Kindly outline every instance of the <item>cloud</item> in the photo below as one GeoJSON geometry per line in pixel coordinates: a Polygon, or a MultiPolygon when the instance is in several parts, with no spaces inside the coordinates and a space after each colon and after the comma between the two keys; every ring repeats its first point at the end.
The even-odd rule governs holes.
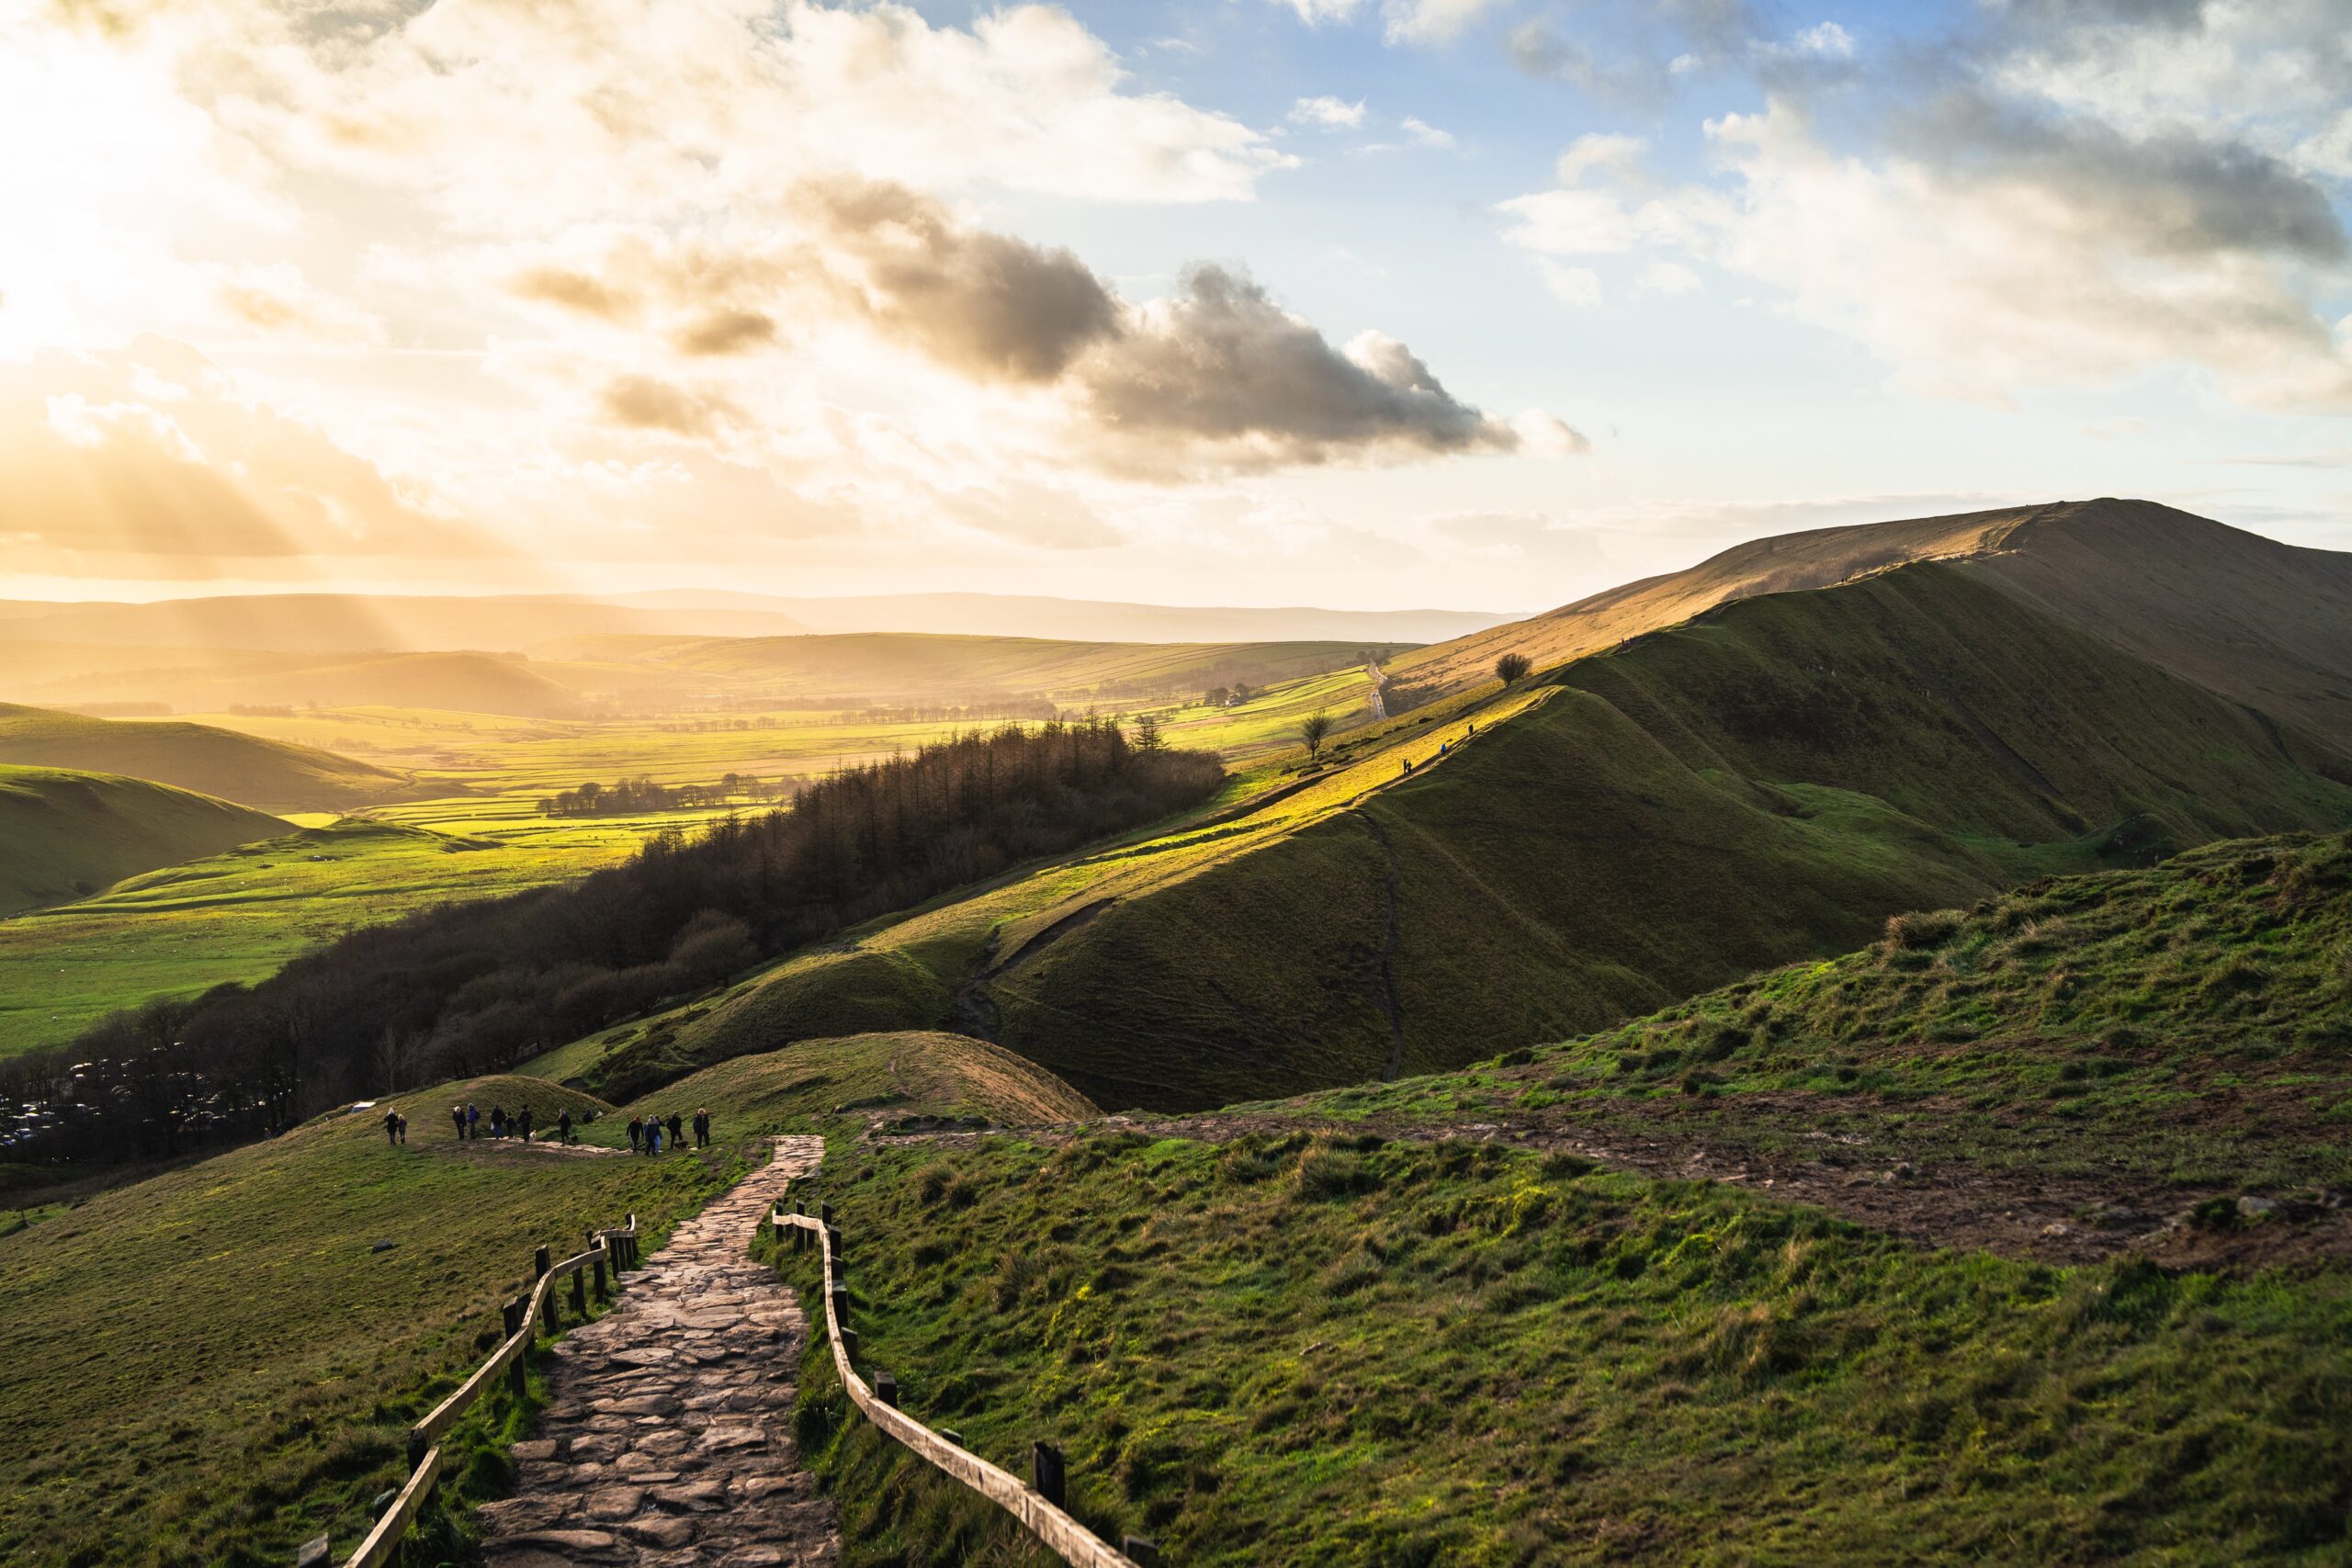
{"type": "Polygon", "coordinates": [[[1294,123],[1306,124],[1332,129],[1353,129],[1363,126],[1367,110],[1362,99],[1351,104],[1330,96],[1297,99],[1287,118],[1294,123]]]}
{"type": "Polygon", "coordinates": [[[757,310],[722,309],[702,315],[671,338],[677,352],[689,356],[728,355],[766,348],[778,343],[780,329],[775,318],[757,310]]]}
{"type": "Polygon", "coordinates": [[[1238,468],[1517,448],[1521,437],[1511,426],[1456,399],[1402,343],[1368,331],[1339,349],[1244,275],[1213,265],[1189,269],[1174,296],[1136,304],[1122,299],[1073,254],[958,224],[938,202],[900,186],[831,182],[804,193],[834,276],[857,312],[882,333],[965,377],[1057,389],[1083,427],[1073,434],[1080,449],[1118,468],[1238,468]]]}
{"type": "Polygon", "coordinates": [[[1599,276],[1589,268],[1566,266],[1547,256],[1541,256],[1537,258],[1538,271],[1550,293],[1562,303],[1577,308],[1596,308],[1602,301],[1599,276]]]}
{"type": "Polygon", "coordinates": [[[241,397],[218,367],[183,344],[151,338],[101,355],[45,355],[0,367],[0,473],[6,476],[7,500],[0,528],[13,570],[95,570],[108,575],[200,574],[220,560],[380,556],[413,552],[478,558],[493,551],[486,538],[458,525],[311,424],[241,397]]]}
{"type": "Polygon", "coordinates": [[[1385,0],[1383,9],[1385,39],[1391,44],[1407,43],[1427,45],[1450,43],[1498,6],[1500,0],[1385,0]]]}
{"type": "Polygon", "coordinates": [[[1044,383],[1059,378],[1080,350],[1117,331],[1118,303],[1110,291],[1072,253],[959,226],[939,203],[904,186],[835,179],[804,186],[799,197],[829,251],[851,264],[845,296],[877,329],[975,379],[1044,383]]]}
{"type": "MultiPolygon", "coordinates": [[[[2017,2],[1989,12],[1989,28],[1891,65],[1878,96],[1828,68],[1853,56],[1851,37],[1814,27],[1777,44],[1761,39],[1745,6],[1683,7],[1676,28],[1699,41],[1698,63],[1746,61],[1769,86],[1765,108],[1708,122],[1714,177],[1668,190],[1645,182],[1632,137],[1589,135],[1561,155],[1555,186],[1498,203],[1506,242],[1535,254],[1547,285],[1570,304],[1589,304],[1596,290],[1565,259],[1638,254],[1638,288],[1664,293],[1695,285],[1694,260],[1764,283],[1786,312],[1864,343],[1916,390],[2002,405],[2030,388],[2106,385],[2177,364],[2201,367],[2232,397],[2251,406],[2316,411],[2352,408],[2352,354],[2327,302],[2352,283],[2351,255],[2334,190],[2314,162],[2352,90],[2352,59],[2324,6],[2284,0],[2276,7],[2073,6],[2017,2]],[[1835,94],[1842,136],[1834,148],[1816,130],[1810,106],[1835,94]]],[[[1521,32],[1513,44],[1532,67],[1598,83],[1599,63],[1546,31],[1521,32]]]]}
{"type": "Polygon", "coordinates": [[[607,419],[628,428],[689,436],[707,434],[726,420],[739,416],[741,412],[721,394],[706,390],[691,390],[650,376],[624,375],[608,383],[600,395],[600,404],[607,419]]]}
{"type": "MultiPolygon", "coordinates": [[[[1392,45],[1436,46],[1450,43],[1506,0],[1382,0],[1379,9],[1385,41],[1392,45]]],[[[1350,20],[1365,8],[1364,0],[1277,0],[1310,27],[1350,20]]]]}
{"type": "Polygon", "coordinates": [[[1449,151],[1456,146],[1456,140],[1454,136],[1415,117],[1407,116],[1400,122],[1401,128],[1415,144],[1428,148],[1449,151]]]}

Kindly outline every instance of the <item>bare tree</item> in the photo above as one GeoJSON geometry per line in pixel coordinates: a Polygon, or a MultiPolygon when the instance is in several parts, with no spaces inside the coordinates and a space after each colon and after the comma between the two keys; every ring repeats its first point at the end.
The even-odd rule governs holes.
{"type": "Polygon", "coordinates": [[[1318,710],[1301,722],[1300,733],[1310,761],[1317,758],[1331,732],[1333,721],[1327,711],[1318,710]]]}
{"type": "Polygon", "coordinates": [[[1532,670],[1532,660],[1526,654],[1515,651],[1503,654],[1498,659],[1494,667],[1496,674],[1507,685],[1524,678],[1532,670]]]}

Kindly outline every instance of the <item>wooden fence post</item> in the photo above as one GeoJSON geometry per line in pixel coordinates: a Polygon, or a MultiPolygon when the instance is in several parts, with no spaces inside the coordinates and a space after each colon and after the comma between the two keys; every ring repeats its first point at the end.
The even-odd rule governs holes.
{"type": "Polygon", "coordinates": [[[826,1227],[831,1228],[833,1218],[833,1211],[831,1205],[828,1202],[820,1202],[819,1217],[820,1221],[826,1227]]]}
{"type": "Polygon", "coordinates": [[[593,1278],[593,1287],[596,1300],[601,1303],[608,1299],[608,1288],[606,1276],[605,1257],[601,1254],[592,1261],[593,1278]]]}
{"type": "Polygon", "coordinates": [[[879,1371],[875,1374],[872,1385],[876,1397],[881,1404],[896,1408],[899,1404],[898,1388],[894,1375],[887,1371],[879,1371]]]}
{"type": "Polygon", "coordinates": [[[858,1336],[854,1329],[843,1327],[839,1330],[838,1337],[843,1355],[854,1367],[857,1359],[858,1336]]]}
{"type": "Polygon", "coordinates": [[[836,1284],[831,1290],[831,1294],[835,1322],[838,1326],[846,1327],[848,1324],[850,1298],[847,1286],[836,1284]]]}
{"type": "Polygon", "coordinates": [[[1129,1534],[1123,1537],[1122,1552],[1141,1568],[1154,1568],[1160,1561],[1156,1540],[1150,1538],[1129,1534]]]}
{"type": "MultiPolygon", "coordinates": [[[[517,1354],[510,1365],[510,1390],[518,1400],[525,1397],[527,1391],[527,1350],[517,1354]]],[[[508,1337],[521,1329],[527,1319],[529,1302],[526,1295],[509,1303],[510,1320],[513,1325],[508,1337]]]]}
{"type": "Polygon", "coordinates": [[[542,1245],[536,1248],[534,1254],[534,1280],[543,1278],[549,1272],[551,1266],[551,1254],[548,1247],[542,1245]]]}
{"type": "Polygon", "coordinates": [[[1048,1502],[1058,1507],[1064,1506],[1066,1470],[1063,1455],[1056,1447],[1041,1440],[1033,1442],[1033,1483],[1035,1490],[1048,1502]]]}
{"type": "Polygon", "coordinates": [[[584,1321],[588,1312],[585,1270],[574,1269],[571,1274],[571,1305],[576,1316],[584,1321]]]}

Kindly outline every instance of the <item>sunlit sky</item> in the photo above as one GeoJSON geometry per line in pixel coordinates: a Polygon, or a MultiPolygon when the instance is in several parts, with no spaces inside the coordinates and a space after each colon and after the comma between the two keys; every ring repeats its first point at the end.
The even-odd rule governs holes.
{"type": "Polygon", "coordinates": [[[1731,0],[1190,0],[1051,6],[666,0],[306,4],[0,0],[0,597],[144,597],[277,587],[595,591],[695,585],[806,594],[951,589],[1196,603],[1539,609],[1767,532],[2063,497],[2149,495],[2300,544],[2352,548],[2352,279],[2344,227],[2352,180],[2352,5],[2346,0],[2041,0],[1778,6],[1731,0]]]}

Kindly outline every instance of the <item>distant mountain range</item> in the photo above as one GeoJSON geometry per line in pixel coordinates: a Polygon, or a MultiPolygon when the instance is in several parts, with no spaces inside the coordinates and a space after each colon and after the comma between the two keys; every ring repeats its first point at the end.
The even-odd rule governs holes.
{"type": "Polygon", "coordinates": [[[1312,608],[1193,607],[974,593],[791,598],[717,591],[664,591],[613,596],[534,595],[456,596],[272,593],[167,600],[146,604],[0,602],[0,640],[153,648],[331,652],[521,651],[556,639],[606,636],[748,637],[820,633],[900,632],[1141,643],[1205,643],[1307,640],[1418,644],[1464,636],[1509,619],[1496,614],[1436,610],[1363,612],[1312,608]]]}

